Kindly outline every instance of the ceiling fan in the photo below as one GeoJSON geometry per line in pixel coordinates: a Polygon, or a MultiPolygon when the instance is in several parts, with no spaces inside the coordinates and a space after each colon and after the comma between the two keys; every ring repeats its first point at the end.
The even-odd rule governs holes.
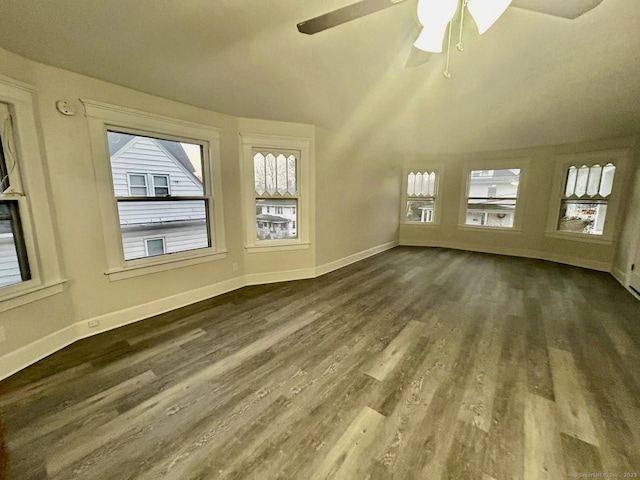
{"type": "MultiPolygon", "coordinates": [[[[449,46],[451,34],[451,22],[456,13],[460,11],[460,41],[456,46],[462,51],[462,26],[466,10],[473,18],[480,34],[484,33],[505,11],[510,6],[568,19],[575,19],[599,5],[603,0],[437,0],[418,0],[417,15],[422,28],[414,44],[406,66],[416,66],[428,60],[431,53],[441,53],[446,31],[449,25],[449,46]]],[[[363,0],[296,24],[298,32],[311,35],[405,2],[408,0],[363,0]]],[[[448,76],[448,60],[445,76],[448,76]]]]}

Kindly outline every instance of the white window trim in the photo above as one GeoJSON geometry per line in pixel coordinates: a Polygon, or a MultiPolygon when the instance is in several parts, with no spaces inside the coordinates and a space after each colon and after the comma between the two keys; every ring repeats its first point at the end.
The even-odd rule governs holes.
{"type": "Polygon", "coordinates": [[[241,133],[241,172],[243,183],[242,193],[243,199],[242,203],[244,208],[245,250],[250,253],[305,249],[310,248],[310,203],[311,197],[310,172],[312,168],[311,145],[311,139],[307,138],[241,133]],[[256,232],[254,166],[253,154],[256,149],[298,151],[297,166],[298,171],[297,220],[296,230],[298,237],[293,239],[270,240],[260,241],[256,240],[256,232]]]}
{"type": "Polygon", "coordinates": [[[604,245],[612,245],[620,223],[620,204],[627,176],[627,171],[630,155],[630,149],[614,149],[591,152],[565,154],[557,156],[552,186],[552,196],[550,201],[545,234],[545,237],[565,240],[604,245]],[[578,166],[584,164],[590,166],[597,163],[603,166],[607,163],[613,163],[616,167],[612,191],[607,200],[607,213],[604,228],[602,235],[595,235],[586,233],[561,231],[557,229],[559,212],[564,195],[564,187],[568,168],[573,165],[578,166]]]}
{"type": "MultiPolygon", "coordinates": [[[[145,183],[144,187],[147,195],[149,197],[149,193],[148,178],[146,173],[134,172],[127,172],[127,182],[128,192],[129,196],[134,196],[132,193],[131,188],[142,188],[143,186],[139,185],[133,185],[132,186],[130,177],[133,175],[136,176],[142,176],[144,179],[145,183]]],[[[134,195],[137,196],[139,195],[134,195]]]]}
{"type": "MultiPolygon", "coordinates": [[[[441,223],[442,180],[445,170],[444,164],[429,162],[418,163],[404,164],[402,172],[402,189],[400,215],[400,224],[407,226],[414,226],[422,228],[436,227],[440,227],[441,223]],[[407,193],[408,185],[408,175],[412,172],[435,172],[437,176],[436,192],[435,196],[433,222],[412,222],[406,220],[406,205],[410,198],[407,193]]],[[[424,197],[411,197],[411,199],[419,200],[424,197]]]]}
{"type": "Polygon", "coordinates": [[[0,198],[10,199],[18,201],[22,226],[32,279],[13,285],[0,288],[0,311],[4,311],[39,300],[63,292],[63,285],[66,281],[61,275],[58,241],[53,222],[54,217],[47,192],[49,189],[44,172],[47,172],[46,159],[42,152],[34,111],[33,87],[6,77],[0,75],[0,102],[7,104],[12,118],[13,136],[12,141],[16,149],[18,166],[11,176],[12,185],[20,187],[19,191],[28,192],[28,196],[18,193],[0,194],[0,198]]]}
{"type": "Polygon", "coordinates": [[[85,107],[90,137],[96,184],[100,186],[98,193],[106,251],[107,263],[105,273],[113,281],[149,274],[225,258],[227,252],[225,243],[220,156],[220,132],[218,128],[86,99],[80,99],[85,107]],[[203,178],[210,198],[209,205],[210,233],[212,237],[212,246],[208,248],[132,260],[124,260],[123,246],[120,232],[116,198],[113,193],[113,183],[107,139],[107,130],[114,130],[128,133],[160,137],[171,140],[203,145],[203,178]]]}
{"type": "Polygon", "coordinates": [[[462,177],[461,196],[461,200],[459,209],[458,230],[498,232],[505,232],[521,233],[523,214],[526,206],[524,200],[525,195],[523,193],[526,189],[528,175],[529,171],[530,158],[516,158],[481,160],[475,160],[464,165],[462,177]],[[472,225],[466,224],[466,217],[468,197],[469,182],[471,177],[471,171],[476,170],[501,170],[503,169],[520,169],[520,173],[513,227],[507,227],[472,225]]]}

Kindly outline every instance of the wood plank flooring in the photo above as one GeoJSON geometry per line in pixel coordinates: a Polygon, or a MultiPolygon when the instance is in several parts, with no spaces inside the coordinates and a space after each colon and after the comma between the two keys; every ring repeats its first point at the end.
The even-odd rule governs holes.
{"type": "Polygon", "coordinates": [[[349,479],[471,479],[486,480],[592,478],[640,478],[640,303],[614,281],[611,275],[547,262],[443,249],[400,247],[315,279],[246,288],[78,342],[0,383],[0,430],[4,424],[8,457],[7,478],[19,480],[54,479],[349,479]]]}

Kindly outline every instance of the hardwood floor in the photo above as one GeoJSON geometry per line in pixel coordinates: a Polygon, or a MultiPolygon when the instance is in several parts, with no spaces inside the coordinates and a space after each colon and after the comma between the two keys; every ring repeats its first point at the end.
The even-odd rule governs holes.
{"type": "Polygon", "coordinates": [[[371,479],[475,479],[482,480],[587,478],[640,477],[640,304],[607,274],[547,262],[450,250],[400,247],[316,279],[247,288],[78,342],[0,383],[0,408],[6,430],[10,479],[371,479]]]}

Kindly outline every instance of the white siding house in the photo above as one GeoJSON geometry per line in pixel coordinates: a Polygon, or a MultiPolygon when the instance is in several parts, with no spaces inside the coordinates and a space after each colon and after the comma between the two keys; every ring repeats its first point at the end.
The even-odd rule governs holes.
{"type": "Polygon", "coordinates": [[[256,204],[256,224],[258,240],[264,240],[290,238],[297,238],[297,200],[293,199],[257,199],[256,204]]]}
{"type": "Polygon", "coordinates": [[[210,243],[208,231],[205,200],[187,199],[183,197],[202,197],[203,185],[192,162],[178,142],[108,131],[114,194],[118,200],[118,208],[125,260],[209,247],[210,243]],[[137,201],[125,200],[134,197],[141,199],[137,201]],[[152,199],[143,202],[140,197],[152,199]]]}
{"type": "Polygon", "coordinates": [[[519,170],[476,170],[471,172],[469,180],[468,193],[468,201],[465,224],[470,225],[501,227],[513,227],[517,194],[519,186],[519,170]]]}

